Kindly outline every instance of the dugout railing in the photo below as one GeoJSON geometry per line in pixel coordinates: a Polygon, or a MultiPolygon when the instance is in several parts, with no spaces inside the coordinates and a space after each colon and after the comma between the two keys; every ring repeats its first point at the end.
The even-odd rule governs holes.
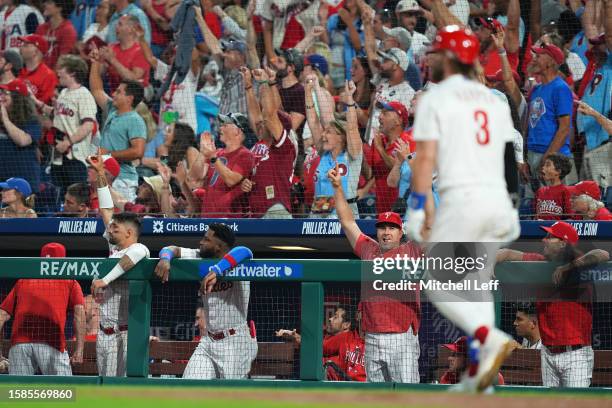
{"type": "MultiPolygon", "coordinates": [[[[356,260],[294,260],[271,259],[267,260],[255,260],[256,264],[268,263],[276,265],[291,264],[294,272],[281,277],[243,276],[227,276],[222,279],[235,281],[274,282],[291,282],[300,284],[300,331],[302,339],[299,355],[299,380],[322,381],[324,377],[322,362],[323,350],[324,283],[353,283],[362,281],[364,262],[356,260]]],[[[147,378],[150,373],[151,360],[149,336],[152,308],[152,283],[157,280],[152,273],[158,259],[148,259],[140,262],[121,278],[129,281],[129,302],[127,376],[135,378],[147,378]]],[[[0,258],[0,280],[29,279],[74,279],[80,281],[90,281],[94,278],[105,276],[118,261],[104,258],[0,258]]],[[[539,276],[538,281],[548,281],[554,268],[547,262],[506,262],[496,265],[495,276],[501,283],[520,284],[521,276],[539,276]]],[[[211,260],[173,260],[170,282],[200,281],[199,272],[202,265],[212,264],[211,260]]],[[[598,353],[605,361],[595,361],[595,368],[605,380],[596,385],[612,386],[612,351],[598,353]]],[[[499,325],[502,293],[498,291],[496,295],[497,320],[499,325]]],[[[600,267],[612,271],[612,261],[600,267]]],[[[533,363],[524,367],[528,371],[533,371],[533,363]]],[[[610,282],[597,282],[606,286],[610,282]]]]}

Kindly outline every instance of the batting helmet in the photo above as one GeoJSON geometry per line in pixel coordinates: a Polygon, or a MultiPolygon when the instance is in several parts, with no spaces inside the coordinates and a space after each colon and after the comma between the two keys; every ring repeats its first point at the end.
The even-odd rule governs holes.
{"type": "Polygon", "coordinates": [[[438,31],[433,44],[433,49],[436,51],[448,50],[456,57],[458,61],[464,64],[473,64],[479,55],[480,47],[479,40],[470,29],[460,27],[456,25],[449,25],[438,31]]]}

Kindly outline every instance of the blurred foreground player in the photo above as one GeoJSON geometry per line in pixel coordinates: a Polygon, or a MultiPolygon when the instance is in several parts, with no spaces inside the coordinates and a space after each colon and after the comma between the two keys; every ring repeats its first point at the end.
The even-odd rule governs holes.
{"type": "Polygon", "coordinates": [[[92,280],[91,291],[99,305],[100,330],[96,340],[96,351],[98,371],[99,376],[126,376],[127,336],[128,310],[129,289],[127,280],[116,280],[122,275],[134,267],[140,260],[150,257],[148,248],[142,244],[138,242],[140,231],[140,222],[136,215],[131,213],[121,213],[113,215],[114,205],[106,176],[102,155],[88,157],[88,162],[97,171],[97,192],[99,203],[99,210],[106,228],[104,235],[109,244],[109,258],[116,258],[120,260],[111,271],[101,279],[92,280]]]}
{"type": "Polygon", "coordinates": [[[581,269],[609,261],[609,253],[601,249],[594,249],[583,255],[576,247],[579,239],[577,231],[571,224],[560,221],[549,227],[540,227],[548,233],[543,239],[544,247],[542,253],[526,253],[510,249],[502,249],[498,251],[497,262],[510,261],[545,261],[561,263],[553,272],[552,283],[559,287],[559,296],[547,300],[539,299],[536,305],[537,317],[542,344],[541,351],[541,367],[543,385],[549,387],[590,387],[594,362],[594,353],[591,345],[593,317],[592,312],[592,287],[584,282],[579,286],[575,285],[581,269]]]}
{"type": "MultiPolygon", "coordinates": [[[[18,375],[34,375],[39,371],[44,375],[72,375],[71,363],[83,363],[83,355],[85,328],[84,296],[77,280],[36,279],[19,279],[0,306],[0,331],[9,318],[14,317],[9,355],[9,374],[18,375]],[[72,357],[67,355],[65,335],[66,311],[72,309],[74,313],[74,328],[76,335],[76,347],[72,357]]],[[[66,248],[60,243],[48,243],[41,248],[41,257],[66,257],[66,248]]]]}
{"type": "MultiPolygon", "coordinates": [[[[440,203],[429,239],[431,250],[454,250],[455,245],[433,245],[439,243],[479,243],[461,247],[477,249],[470,257],[485,257],[484,269],[469,271],[468,279],[488,282],[492,275],[495,254],[501,243],[511,241],[518,237],[520,229],[517,211],[513,207],[509,192],[516,193],[518,186],[517,171],[513,147],[514,129],[508,105],[500,101],[488,88],[476,81],[476,64],[479,54],[479,40],[469,29],[452,25],[441,28],[435,39],[432,50],[440,56],[432,65],[432,75],[443,79],[438,85],[424,94],[417,107],[413,135],[417,145],[412,184],[405,227],[410,238],[423,241],[422,230],[426,220],[425,205],[427,194],[431,190],[432,174],[437,164],[440,203]]],[[[449,293],[441,290],[428,290],[428,296],[443,315],[480,343],[477,358],[472,360],[468,372],[457,389],[468,391],[483,391],[492,383],[502,363],[512,350],[511,338],[495,327],[493,295],[488,291],[469,291],[449,293]]],[[[460,278],[459,271],[429,271],[429,277],[441,281],[460,278]]],[[[458,256],[450,252],[433,256],[458,256]]]]}
{"type": "MultiPolygon", "coordinates": [[[[369,296],[362,292],[364,299],[359,306],[362,313],[361,327],[365,335],[365,363],[367,382],[391,382],[416,383],[420,381],[418,366],[420,351],[418,336],[420,317],[419,291],[406,291],[399,300],[382,294],[373,294],[369,296]]],[[[402,243],[402,226],[399,214],[392,212],[380,213],[376,225],[377,241],[362,233],[354,218],[353,213],[344,195],[338,163],[335,168],[329,171],[328,176],[333,186],[337,214],[345,234],[356,255],[363,260],[372,260],[376,258],[391,258],[405,255],[412,258],[418,258],[422,255],[420,247],[411,242],[402,243]]]]}
{"type": "MultiPolygon", "coordinates": [[[[439,381],[442,384],[455,384],[459,382],[462,374],[464,373],[468,366],[468,353],[467,338],[466,336],[462,336],[453,343],[442,345],[446,348],[450,350],[452,354],[448,357],[449,366],[447,371],[445,371],[439,381]]],[[[500,372],[498,375],[498,379],[497,383],[500,385],[504,385],[504,379],[500,372]]]]}
{"type": "MultiPolygon", "coordinates": [[[[247,317],[250,294],[250,281],[231,281],[217,280],[215,273],[211,271],[202,279],[200,291],[202,296],[203,312],[202,318],[205,323],[205,332],[200,332],[201,338],[183,373],[184,379],[245,379],[257,354],[258,347],[254,334],[247,324],[247,317]]],[[[222,258],[235,246],[235,234],[226,224],[212,223],[200,243],[200,248],[195,249],[172,246],[164,247],[159,254],[160,259],[154,274],[164,282],[168,281],[170,270],[170,263],[173,258],[190,259],[222,258]]]]}

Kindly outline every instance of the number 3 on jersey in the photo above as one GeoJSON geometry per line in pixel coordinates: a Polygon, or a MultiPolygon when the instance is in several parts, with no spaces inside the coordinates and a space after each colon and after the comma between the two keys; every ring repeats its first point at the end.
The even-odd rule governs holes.
{"type": "Polygon", "coordinates": [[[474,113],[474,118],[477,123],[479,128],[476,134],[476,140],[480,145],[484,145],[488,144],[490,139],[490,135],[488,125],[488,117],[486,112],[482,110],[476,110],[474,113]]]}

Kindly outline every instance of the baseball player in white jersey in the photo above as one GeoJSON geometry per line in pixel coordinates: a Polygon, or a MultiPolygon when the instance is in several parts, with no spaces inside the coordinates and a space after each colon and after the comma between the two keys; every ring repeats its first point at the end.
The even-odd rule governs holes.
{"type": "Polygon", "coordinates": [[[146,246],[138,242],[140,230],[140,222],[135,214],[127,213],[113,214],[114,206],[106,178],[102,156],[89,156],[88,161],[98,174],[97,180],[99,207],[106,229],[104,236],[109,242],[109,258],[118,258],[119,262],[108,274],[101,279],[96,279],[92,282],[91,291],[100,305],[99,309],[100,329],[97,336],[96,345],[96,354],[98,370],[98,374],[102,376],[126,376],[127,336],[128,310],[129,291],[127,280],[115,280],[135,266],[140,260],[151,257],[146,246]]]}
{"type": "MultiPolygon", "coordinates": [[[[478,243],[456,247],[473,248],[472,255],[486,260],[465,275],[471,280],[488,282],[492,274],[496,252],[502,243],[516,239],[520,232],[520,224],[509,193],[516,193],[518,184],[513,142],[514,132],[509,108],[487,88],[475,80],[474,64],[479,55],[479,41],[469,29],[453,25],[440,29],[432,47],[438,55],[432,69],[442,81],[419,100],[415,116],[414,139],[418,142],[405,229],[409,236],[421,242],[424,237],[425,213],[424,208],[427,192],[431,190],[432,171],[437,167],[440,202],[429,238],[429,256],[436,256],[435,251],[450,251],[455,245],[442,245],[438,243],[478,243]]],[[[483,392],[497,376],[499,368],[513,348],[510,336],[495,328],[493,295],[488,291],[449,292],[429,290],[427,295],[441,313],[474,339],[470,344],[471,349],[477,347],[468,374],[463,377],[460,390],[483,392]]],[[[462,277],[459,269],[446,273],[433,270],[428,271],[431,278],[445,281],[462,277]]]]}
{"type": "Polygon", "coordinates": [[[21,44],[19,37],[34,33],[38,25],[43,23],[44,19],[42,15],[37,9],[26,4],[18,4],[22,1],[14,0],[10,0],[2,3],[4,7],[0,13],[0,49],[4,50],[11,49],[18,51],[21,44]]]}
{"type": "MultiPolygon", "coordinates": [[[[258,350],[257,342],[251,335],[247,322],[248,305],[250,294],[250,281],[217,281],[215,272],[209,272],[203,280],[200,290],[206,324],[206,332],[201,334],[201,338],[184,371],[183,378],[190,379],[242,379],[247,377],[258,350]]],[[[171,258],[193,259],[212,258],[221,258],[234,246],[235,236],[231,229],[224,224],[215,223],[211,225],[201,241],[199,249],[182,248],[173,246],[163,248],[160,252],[160,260],[154,272],[163,282],[168,281],[171,258]]]]}

